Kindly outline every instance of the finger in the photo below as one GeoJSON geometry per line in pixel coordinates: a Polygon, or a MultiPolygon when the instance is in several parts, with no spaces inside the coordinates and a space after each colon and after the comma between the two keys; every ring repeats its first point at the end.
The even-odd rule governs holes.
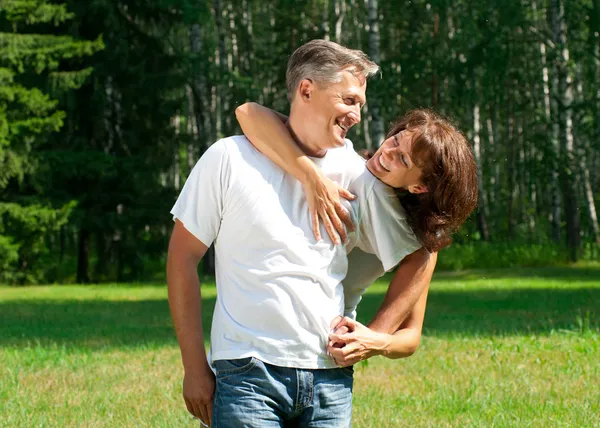
{"type": "Polygon", "coordinates": [[[348,327],[346,325],[342,325],[334,331],[335,334],[339,334],[340,335],[348,333],[349,331],[348,327]]]}
{"type": "Polygon", "coordinates": [[[339,196],[345,198],[343,199],[352,200],[356,199],[356,195],[353,194],[349,191],[348,190],[341,187],[339,187],[338,190],[339,196]]]}
{"type": "Polygon", "coordinates": [[[362,361],[362,358],[360,357],[353,357],[351,358],[347,358],[342,361],[341,361],[339,365],[342,367],[345,367],[354,365],[362,361]]]}
{"type": "Polygon", "coordinates": [[[315,211],[311,211],[310,216],[311,214],[311,218],[312,230],[314,235],[317,241],[321,241],[321,237],[319,225],[319,219],[318,215],[315,211]]]}
{"type": "Polygon", "coordinates": [[[206,406],[207,405],[199,405],[198,408],[199,406],[198,410],[200,414],[199,417],[203,423],[208,424],[208,412],[206,406]]]}
{"type": "Polygon", "coordinates": [[[330,330],[335,330],[335,328],[337,325],[342,319],[342,317],[338,315],[338,316],[335,317],[330,324],[330,330]]]}
{"type": "Polygon", "coordinates": [[[333,333],[329,335],[329,338],[331,342],[338,342],[342,343],[347,344],[353,341],[354,340],[354,336],[352,333],[340,334],[333,333]]]}
{"type": "Polygon", "coordinates": [[[334,330],[334,331],[344,326],[348,328],[349,331],[355,331],[358,323],[356,321],[349,317],[345,316],[339,321],[334,330]]]}
{"type": "MultiPolygon", "coordinates": [[[[332,330],[332,333],[339,334],[343,334],[348,333],[348,329],[346,326],[342,326],[334,330],[332,330]]],[[[339,347],[337,348],[344,346],[344,343],[341,343],[335,340],[332,340],[330,335],[328,346],[339,347]]]]}
{"type": "Polygon", "coordinates": [[[207,405],[208,419],[208,425],[211,426],[212,422],[213,404],[212,402],[207,405]]]}
{"type": "Polygon", "coordinates": [[[330,354],[334,360],[336,364],[340,366],[344,366],[351,365],[351,361],[354,361],[355,357],[349,358],[344,352],[343,348],[337,349],[339,348],[334,348],[330,350],[330,354]]]}
{"type": "Polygon", "coordinates": [[[329,217],[326,212],[322,212],[320,216],[324,226],[328,234],[335,245],[339,245],[339,239],[336,233],[329,217]]]}
{"type": "Polygon", "coordinates": [[[335,205],[330,205],[327,209],[327,213],[335,229],[338,233],[340,237],[341,241],[345,243],[347,240],[347,236],[346,231],[344,225],[337,214],[335,209],[335,205]]]}
{"type": "Polygon", "coordinates": [[[184,399],[188,412],[194,416],[196,416],[195,412],[194,411],[193,406],[189,400],[185,399],[184,399]]]}
{"type": "Polygon", "coordinates": [[[349,361],[349,359],[355,358],[356,356],[360,354],[360,347],[356,343],[348,344],[341,348],[332,348],[330,352],[332,356],[340,361],[345,363],[349,361]]]}
{"type": "Polygon", "coordinates": [[[350,231],[354,231],[355,227],[350,214],[348,210],[346,210],[342,204],[338,202],[334,205],[338,217],[340,218],[343,223],[350,231]]]}

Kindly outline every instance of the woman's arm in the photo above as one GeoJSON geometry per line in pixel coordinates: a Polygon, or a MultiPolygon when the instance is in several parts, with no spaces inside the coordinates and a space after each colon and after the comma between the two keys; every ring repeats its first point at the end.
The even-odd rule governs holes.
{"type": "Polygon", "coordinates": [[[320,218],[333,242],[339,243],[337,232],[344,242],[347,238],[344,223],[350,230],[354,229],[349,213],[344,209],[340,202],[340,196],[350,200],[354,199],[354,195],[339,186],[324,176],[320,170],[301,149],[297,146],[285,124],[288,118],[256,103],[245,103],[237,108],[235,113],[242,130],[249,140],[256,148],[280,167],[300,181],[304,186],[311,214],[312,228],[316,239],[321,239],[319,227],[320,218]]]}
{"type": "Polygon", "coordinates": [[[426,305],[428,290],[428,286],[419,298],[412,311],[395,334],[380,333],[372,330],[358,322],[346,317],[337,324],[336,331],[329,336],[330,340],[328,351],[338,365],[343,366],[348,366],[377,355],[382,355],[392,359],[397,359],[411,356],[417,350],[420,340],[426,305]],[[339,334],[340,330],[346,333],[339,334]]]}
{"type": "Polygon", "coordinates": [[[392,335],[392,339],[384,349],[382,355],[392,359],[408,357],[415,353],[419,345],[422,331],[429,287],[427,287],[415,305],[413,310],[397,332],[392,335]]]}
{"type": "Polygon", "coordinates": [[[302,183],[309,181],[318,181],[322,175],[319,169],[297,145],[293,139],[286,125],[288,117],[256,103],[250,102],[239,106],[235,111],[236,117],[244,133],[253,145],[262,153],[274,162],[281,168],[292,175],[302,183]]]}

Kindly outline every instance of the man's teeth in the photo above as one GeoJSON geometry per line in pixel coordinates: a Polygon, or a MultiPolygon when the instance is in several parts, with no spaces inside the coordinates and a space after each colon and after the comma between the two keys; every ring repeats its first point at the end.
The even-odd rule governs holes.
{"type": "Polygon", "coordinates": [[[382,167],[387,171],[390,172],[390,170],[389,166],[386,165],[382,159],[380,155],[379,157],[379,162],[382,167]]]}
{"type": "Polygon", "coordinates": [[[345,131],[349,128],[341,123],[337,123],[338,126],[345,131]]]}

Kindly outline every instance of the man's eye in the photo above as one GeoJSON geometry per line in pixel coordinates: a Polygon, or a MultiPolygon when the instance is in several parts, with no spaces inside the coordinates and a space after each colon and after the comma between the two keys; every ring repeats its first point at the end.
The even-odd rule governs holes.
{"type": "Polygon", "coordinates": [[[353,98],[346,98],[344,101],[346,105],[353,105],[355,102],[353,98]]]}

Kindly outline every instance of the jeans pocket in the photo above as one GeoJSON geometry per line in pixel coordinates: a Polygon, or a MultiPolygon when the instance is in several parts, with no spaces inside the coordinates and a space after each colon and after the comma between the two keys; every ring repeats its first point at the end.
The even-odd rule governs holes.
{"type": "Polygon", "coordinates": [[[216,371],[216,376],[220,377],[224,377],[236,374],[240,374],[250,370],[256,365],[256,359],[253,357],[246,358],[225,360],[216,360],[213,364],[216,371]]]}

